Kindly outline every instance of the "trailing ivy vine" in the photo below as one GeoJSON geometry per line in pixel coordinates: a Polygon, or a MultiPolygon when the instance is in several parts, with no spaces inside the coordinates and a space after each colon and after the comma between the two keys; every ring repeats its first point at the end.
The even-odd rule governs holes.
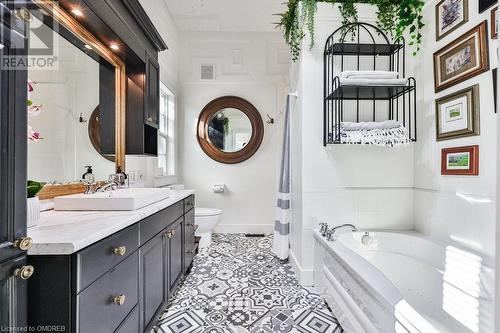
{"type": "MultiPolygon", "coordinates": [[[[420,49],[422,42],[422,37],[421,30],[424,26],[422,12],[424,0],[343,0],[340,3],[340,10],[343,25],[359,21],[356,3],[365,3],[377,6],[377,24],[380,29],[395,39],[401,37],[405,34],[409,34],[409,45],[413,46],[413,54],[415,55],[420,49]]],[[[293,61],[296,61],[300,54],[302,41],[305,36],[305,30],[306,28],[310,36],[310,48],[314,47],[315,40],[314,35],[314,20],[317,9],[317,2],[325,2],[334,4],[338,0],[288,0],[288,9],[285,13],[279,14],[280,18],[278,25],[282,30],[285,40],[290,47],[293,61]],[[302,6],[299,6],[299,2],[302,2],[302,6]]],[[[355,30],[353,29],[350,33],[354,39],[355,30]]]]}

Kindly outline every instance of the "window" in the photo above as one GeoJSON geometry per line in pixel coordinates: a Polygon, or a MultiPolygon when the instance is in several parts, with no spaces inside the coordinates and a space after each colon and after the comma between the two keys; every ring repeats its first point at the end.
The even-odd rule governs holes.
{"type": "Polygon", "coordinates": [[[175,95],[162,83],[160,83],[160,109],[158,139],[158,158],[159,176],[175,175],[175,99],[175,95]]]}

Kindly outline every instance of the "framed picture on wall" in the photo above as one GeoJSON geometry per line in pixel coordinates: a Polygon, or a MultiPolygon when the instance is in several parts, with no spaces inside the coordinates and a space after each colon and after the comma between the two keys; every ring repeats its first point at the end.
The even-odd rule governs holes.
{"type": "Polygon", "coordinates": [[[496,7],[492,9],[490,14],[491,36],[492,39],[497,39],[498,37],[498,7],[496,7]]]}
{"type": "Polygon", "coordinates": [[[479,174],[479,145],[474,145],[472,146],[457,147],[451,148],[446,148],[442,149],[441,156],[441,175],[468,175],[473,176],[479,174]]]}
{"type": "Polygon", "coordinates": [[[453,31],[468,21],[468,10],[469,12],[468,0],[442,0],[435,6],[436,34],[436,40],[439,40],[453,31]]]}
{"type": "Polygon", "coordinates": [[[438,92],[486,71],[489,69],[487,30],[487,21],[483,22],[467,32],[441,49],[434,53],[434,67],[435,91],[438,92]]]}
{"type": "Polygon", "coordinates": [[[479,84],[475,85],[443,97],[436,100],[436,137],[437,141],[452,139],[469,136],[480,135],[479,106],[479,84]]]}
{"type": "Polygon", "coordinates": [[[478,0],[478,5],[479,13],[481,13],[488,9],[490,7],[497,3],[497,0],[478,0]]]}

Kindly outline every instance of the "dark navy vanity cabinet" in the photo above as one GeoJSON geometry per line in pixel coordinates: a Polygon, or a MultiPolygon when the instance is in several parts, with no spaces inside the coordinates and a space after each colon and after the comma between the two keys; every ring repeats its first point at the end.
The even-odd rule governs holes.
{"type": "Polygon", "coordinates": [[[29,263],[35,267],[38,273],[30,279],[28,288],[31,299],[28,308],[28,324],[33,327],[51,325],[64,326],[66,332],[94,333],[103,332],[149,332],[156,323],[167,303],[168,298],[175,290],[192,263],[193,255],[190,251],[195,249],[193,224],[194,209],[184,210],[193,206],[194,196],[192,195],[104,239],[70,255],[51,255],[29,256],[29,263]]]}
{"type": "MultiPolygon", "coordinates": [[[[33,272],[27,265],[26,252],[27,244],[21,242],[26,235],[26,154],[27,150],[26,139],[26,126],[27,70],[22,68],[11,68],[1,65],[0,72],[0,221],[0,331],[8,331],[26,327],[27,311],[27,280],[33,272]]],[[[11,1],[0,0],[0,11],[1,15],[0,28],[0,64],[11,57],[18,57],[26,55],[27,33],[27,26],[25,22],[16,18],[11,14],[16,10],[23,7],[24,1],[15,0],[11,1]]]]}

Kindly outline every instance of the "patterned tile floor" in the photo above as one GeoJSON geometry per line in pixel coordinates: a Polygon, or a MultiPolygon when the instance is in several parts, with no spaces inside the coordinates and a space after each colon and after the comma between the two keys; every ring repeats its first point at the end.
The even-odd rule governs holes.
{"type": "Polygon", "coordinates": [[[158,324],[157,333],[170,332],[236,333],[293,332],[342,333],[342,329],[322,299],[309,289],[300,286],[288,261],[282,261],[271,255],[272,237],[246,237],[241,234],[214,234],[212,246],[203,250],[196,256],[192,271],[180,285],[177,292],[172,296],[168,309],[162,316],[158,324]]]}

